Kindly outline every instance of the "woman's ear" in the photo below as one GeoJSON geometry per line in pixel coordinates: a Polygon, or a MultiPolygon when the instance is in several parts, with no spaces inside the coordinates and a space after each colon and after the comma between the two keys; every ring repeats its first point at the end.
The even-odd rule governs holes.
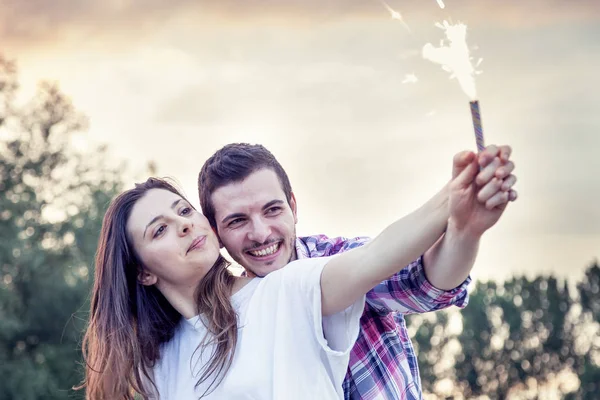
{"type": "Polygon", "coordinates": [[[147,271],[141,270],[140,270],[138,274],[138,278],[137,278],[139,283],[146,286],[151,286],[157,283],[157,276],[147,271]]]}

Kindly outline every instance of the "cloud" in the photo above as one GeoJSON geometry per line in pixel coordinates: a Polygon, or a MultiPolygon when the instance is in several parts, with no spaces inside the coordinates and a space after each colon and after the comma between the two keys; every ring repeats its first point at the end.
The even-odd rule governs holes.
{"type": "MultiPolygon", "coordinates": [[[[170,1],[158,0],[52,0],[7,0],[0,7],[0,39],[4,45],[58,45],[72,41],[84,45],[87,40],[93,41],[100,37],[110,37],[116,47],[122,42],[139,40],[151,35],[174,19],[187,18],[190,23],[203,24],[207,23],[228,24],[237,26],[264,23],[276,28],[298,26],[318,26],[353,19],[386,21],[389,17],[388,12],[377,0],[335,0],[324,2],[317,0],[226,0],[212,1],[174,0],[170,1]]],[[[480,24],[484,26],[499,25],[510,28],[537,27],[550,24],[598,21],[597,2],[593,0],[531,0],[526,2],[511,0],[499,2],[491,0],[474,1],[466,0],[448,1],[445,10],[440,10],[433,0],[413,0],[401,2],[390,0],[390,5],[399,9],[410,24],[416,27],[449,17],[467,22],[472,26],[480,24]]]]}
{"type": "MultiPolygon", "coordinates": [[[[391,21],[377,1],[330,1],[322,8],[314,1],[288,1],[208,2],[175,1],[167,8],[163,2],[81,2],[69,9],[70,2],[59,1],[45,14],[45,1],[15,2],[13,8],[0,8],[1,16],[10,22],[21,18],[22,28],[11,30],[1,23],[5,30],[30,41],[43,34],[76,38],[80,47],[96,40],[94,51],[76,48],[65,58],[49,50],[36,59],[40,76],[54,78],[49,72],[63,68],[59,81],[91,118],[93,134],[128,151],[154,159],[172,175],[181,176],[192,165],[191,182],[200,161],[218,146],[237,139],[261,142],[280,151],[292,169],[306,161],[307,152],[316,160],[298,170],[298,183],[307,182],[303,193],[318,193],[322,188],[308,185],[325,167],[337,177],[352,169],[363,190],[351,191],[346,180],[330,184],[335,190],[322,195],[336,204],[351,198],[350,207],[379,205],[381,210],[392,210],[406,198],[405,188],[422,185],[424,192],[431,193],[436,171],[444,171],[454,151],[472,147],[473,140],[466,97],[438,66],[421,59],[417,44],[422,38],[409,37],[397,21],[391,21]],[[392,189],[379,181],[384,170],[390,181],[413,169],[421,174],[392,189]],[[405,75],[414,71],[419,77],[419,85],[401,85],[405,75]],[[119,45],[135,39],[140,45],[119,53],[119,45]],[[181,145],[202,149],[182,157],[181,145]],[[294,22],[311,24],[312,29],[295,30],[294,22]],[[107,35],[115,41],[101,43],[96,35],[107,35]],[[270,15],[277,17],[266,25],[259,22],[270,15]]],[[[573,1],[565,12],[565,2],[531,2],[517,7],[515,2],[471,2],[446,0],[445,15],[478,16],[481,23],[515,21],[532,24],[551,21],[565,21],[566,29],[520,30],[477,29],[477,39],[485,64],[479,81],[485,132],[490,142],[513,144],[518,167],[520,198],[509,225],[529,234],[545,233],[596,234],[600,228],[598,209],[593,201],[600,193],[595,171],[600,170],[595,152],[600,121],[591,119],[600,100],[597,93],[589,90],[598,62],[593,35],[569,21],[584,10],[585,1],[573,1]]],[[[434,0],[400,3],[407,18],[422,18],[439,38],[442,34],[431,24],[441,13],[434,0]]],[[[335,221],[323,212],[322,220],[343,229],[343,210],[335,221]]],[[[369,228],[382,227],[391,215],[390,211],[369,228]]]]}

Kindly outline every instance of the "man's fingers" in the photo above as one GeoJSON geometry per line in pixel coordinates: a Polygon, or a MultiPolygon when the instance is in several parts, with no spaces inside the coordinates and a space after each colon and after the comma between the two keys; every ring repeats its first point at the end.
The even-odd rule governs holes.
{"type": "Polygon", "coordinates": [[[452,178],[455,179],[464,169],[466,167],[474,160],[475,156],[474,152],[468,151],[463,151],[456,154],[453,159],[453,167],[452,178]]]}
{"type": "Polygon", "coordinates": [[[471,162],[467,165],[462,170],[458,175],[453,181],[455,185],[461,188],[465,188],[472,184],[479,169],[477,161],[475,157],[471,157],[471,162]]]}
{"type": "Polygon", "coordinates": [[[496,171],[500,165],[501,162],[499,158],[495,157],[493,161],[480,171],[476,179],[476,185],[483,186],[489,182],[493,178],[496,171]]]}
{"type": "Polygon", "coordinates": [[[517,180],[517,177],[514,175],[510,175],[508,178],[504,179],[502,184],[501,189],[503,191],[508,191],[513,187],[517,180]]]}
{"type": "Polygon", "coordinates": [[[504,163],[508,162],[512,153],[512,148],[507,145],[498,146],[494,145],[488,145],[479,155],[479,162],[481,167],[483,168],[485,167],[495,159],[493,158],[499,157],[502,162],[504,163]]]}
{"type": "Polygon", "coordinates": [[[516,201],[518,197],[518,193],[514,190],[510,190],[509,193],[509,201],[516,201]]]}
{"type": "Polygon", "coordinates": [[[480,153],[478,157],[479,159],[479,163],[482,168],[484,168],[498,156],[499,152],[499,150],[497,146],[493,145],[489,145],[480,153]]]}
{"type": "Polygon", "coordinates": [[[515,167],[514,163],[511,161],[509,161],[499,167],[495,172],[494,176],[495,176],[500,179],[504,179],[509,176],[514,169],[515,167]]]}
{"type": "Polygon", "coordinates": [[[509,193],[505,192],[498,192],[495,194],[485,202],[486,209],[491,210],[498,207],[504,207],[508,204],[509,198],[509,193]]]}
{"type": "Polygon", "coordinates": [[[509,160],[510,156],[512,153],[512,149],[511,147],[507,145],[502,145],[504,146],[500,146],[500,157],[501,161],[506,162],[509,160]]]}
{"type": "Polygon", "coordinates": [[[502,181],[496,178],[492,178],[492,180],[486,184],[486,185],[479,189],[477,196],[478,202],[485,203],[491,198],[499,192],[501,193],[500,188],[502,184],[502,181]]]}

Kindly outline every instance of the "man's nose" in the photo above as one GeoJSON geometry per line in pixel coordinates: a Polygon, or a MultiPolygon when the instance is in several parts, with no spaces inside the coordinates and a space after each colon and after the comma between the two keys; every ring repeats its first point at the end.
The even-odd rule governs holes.
{"type": "Polygon", "coordinates": [[[270,225],[258,217],[257,219],[252,222],[251,230],[248,234],[248,238],[254,242],[263,243],[266,241],[271,234],[271,230],[270,225]]]}

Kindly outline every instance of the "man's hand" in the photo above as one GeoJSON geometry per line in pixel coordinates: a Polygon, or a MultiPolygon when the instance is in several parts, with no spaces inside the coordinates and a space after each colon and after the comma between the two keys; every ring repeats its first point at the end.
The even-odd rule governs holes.
{"type": "Polygon", "coordinates": [[[512,188],[516,182],[516,178],[512,173],[515,164],[509,160],[512,149],[508,146],[498,146],[491,145],[478,155],[472,152],[461,152],[454,157],[453,178],[450,184],[449,205],[450,212],[449,227],[465,234],[478,237],[497,222],[504,211],[509,201],[515,201],[518,195],[512,188]]]}
{"type": "Polygon", "coordinates": [[[472,152],[463,152],[456,155],[453,162],[453,178],[447,186],[449,214],[447,229],[441,239],[424,254],[424,267],[427,278],[432,285],[443,290],[449,290],[457,287],[466,280],[474,264],[482,234],[497,222],[509,201],[515,201],[518,195],[512,188],[517,179],[512,173],[515,165],[509,160],[511,149],[507,146],[490,146],[478,155],[472,152]]]}

